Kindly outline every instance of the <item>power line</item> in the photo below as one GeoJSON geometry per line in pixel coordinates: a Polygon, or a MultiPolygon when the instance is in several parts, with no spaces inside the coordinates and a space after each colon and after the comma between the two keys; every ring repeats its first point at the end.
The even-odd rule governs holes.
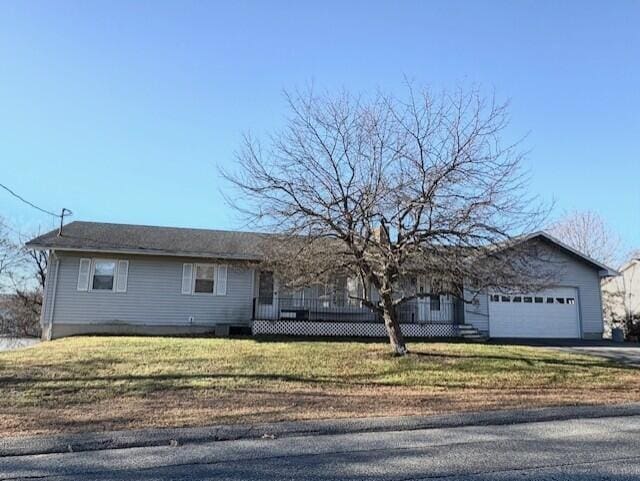
{"type": "MultiPolygon", "coordinates": [[[[42,208],[38,206],[27,200],[6,186],[0,183],[0,187],[1,187],[12,195],[26,204],[44,213],[52,216],[57,218],[61,218],[64,214],[57,214],[42,208]]],[[[63,209],[64,212],[67,209],[63,209]]],[[[69,214],[71,212],[67,210],[69,214]]]]}
{"type": "Polygon", "coordinates": [[[0,183],[0,187],[2,188],[21,201],[33,208],[44,213],[52,216],[61,220],[60,221],[58,232],[58,235],[61,236],[62,234],[63,227],[65,216],[69,216],[72,215],[72,211],[68,209],[63,207],[60,214],[57,214],[48,210],[42,208],[27,200],[6,186],[0,183]]]}

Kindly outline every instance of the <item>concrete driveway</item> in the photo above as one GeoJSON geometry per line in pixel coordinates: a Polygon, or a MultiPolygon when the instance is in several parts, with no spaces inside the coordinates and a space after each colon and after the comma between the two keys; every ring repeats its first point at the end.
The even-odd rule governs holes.
{"type": "Polygon", "coordinates": [[[574,340],[534,340],[512,339],[491,340],[491,343],[499,344],[520,345],[535,347],[551,348],[573,353],[590,355],[613,360],[637,367],[640,367],[640,343],[615,343],[606,340],[600,341],[574,340]]]}
{"type": "Polygon", "coordinates": [[[558,347],[558,349],[568,352],[591,355],[614,360],[620,362],[636,367],[640,367],[640,345],[636,344],[622,345],[617,345],[613,344],[611,345],[589,346],[590,345],[580,346],[570,346],[558,347]]]}

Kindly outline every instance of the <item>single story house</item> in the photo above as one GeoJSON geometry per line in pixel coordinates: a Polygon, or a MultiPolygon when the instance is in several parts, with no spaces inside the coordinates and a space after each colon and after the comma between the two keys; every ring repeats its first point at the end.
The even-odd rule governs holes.
{"type": "MultiPolygon", "coordinates": [[[[349,295],[352,284],[349,279],[338,279],[330,286],[315,286],[295,291],[280,288],[277,275],[260,271],[260,241],[266,234],[230,231],[142,226],[78,221],[64,226],[61,234],[54,230],[27,242],[26,247],[49,250],[50,258],[42,312],[43,337],[49,339],[72,335],[105,333],[166,334],[252,332],[256,334],[278,334],[338,336],[386,336],[384,326],[373,312],[353,300],[349,295]]],[[[541,231],[524,238],[520,242],[537,242],[564,266],[557,284],[539,292],[475,292],[473,302],[463,302],[448,295],[430,294],[430,281],[416,278],[418,291],[425,294],[402,306],[399,313],[405,336],[451,336],[507,338],[554,338],[601,339],[603,331],[603,312],[600,285],[601,278],[616,274],[608,268],[541,231]]]]}

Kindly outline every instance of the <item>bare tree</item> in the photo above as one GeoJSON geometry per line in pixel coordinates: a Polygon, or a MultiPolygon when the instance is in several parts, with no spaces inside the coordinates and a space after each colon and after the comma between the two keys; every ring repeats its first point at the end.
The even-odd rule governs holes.
{"type": "Polygon", "coordinates": [[[43,302],[43,296],[47,270],[48,260],[48,253],[44,251],[29,250],[22,247],[23,243],[21,243],[20,250],[20,270],[16,271],[12,277],[14,294],[21,306],[22,316],[26,325],[38,325],[43,302]]]}
{"type": "Polygon", "coordinates": [[[591,211],[572,211],[550,226],[548,231],[568,245],[607,265],[613,265],[618,263],[621,253],[621,239],[598,213],[591,211]]]}
{"type": "Polygon", "coordinates": [[[8,276],[18,261],[19,256],[16,250],[16,246],[11,230],[4,219],[0,218],[0,292],[6,289],[8,281],[8,276]]]}
{"type": "Polygon", "coordinates": [[[507,105],[485,98],[476,90],[433,95],[427,90],[416,93],[410,85],[405,99],[380,93],[371,98],[305,92],[285,95],[290,112],[284,129],[273,134],[266,146],[247,136],[234,171],[222,171],[222,175],[231,182],[237,196],[229,196],[230,203],[265,231],[280,233],[264,244],[267,261],[291,285],[311,285],[341,273],[360,280],[362,287],[359,294],[349,294],[382,316],[394,352],[403,356],[407,351],[398,320],[396,306],[418,294],[402,280],[413,275],[429,275],[440,291],[462,296],[462,281],[468,279],[477,287],[517,285],[530,280],[530,256],[516,250],[514,239],[540,225],[546,211],[527,193],[517,143],[503,145],[500,137],[507,124],[507,105]],[[505,253],[519,253],[517,259],[505,253]]]}
{"type": "Polygon", "coordinates": [[[46,277],[48,256],[46,252],[29,250],[24,248],[24,241],[25,237],[20,235],[4,222],[0,222],[0,290],[4,292],[2,312],[0,314],[0,331],[14,335],[39,335],[39,321],[42,305],[44,285],[46,277]]]}

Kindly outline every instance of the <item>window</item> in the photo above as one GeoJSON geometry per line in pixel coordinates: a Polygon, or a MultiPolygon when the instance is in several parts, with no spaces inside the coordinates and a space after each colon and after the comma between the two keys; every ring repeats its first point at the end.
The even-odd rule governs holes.
{"type": "Polygon", "coordinates": [[[522,297],[520,296],[515,296],[514,295],[513,300],[514,303],[518,303],[522,301],[522,297]]]}
{"type": "Polygon", "coordinates": [[[535,303],[543,303],[543,297],[535,297],[534,299],[535,303]]]}
{"type": "Polygon", "coordinates": [[[554,298],[552,297],[547,297],[546,299],[546,303],[549,304],[553,304],[554,302],[554,298]]]}
{"type": "Polygon", "coordinates": [[[194,293],[201,293],[214,294],[214,288],[215,266],[212,264],[195,264],[195,274],[194,293]]]}
{"type": "Polygon", "coordinates": [[[523,301],[526,303],[532,303],[532,297],[525,297],[524,296],[523,301]]]}
{"type": "Polygon", "coordinates": [[[77,283],[77,290],[86,292],[95,291],[100,291],[122,293],[127,293],[127,287],[129,264],[129,260],[101,259],[81,258],[79,261],[79,267],[77,283]]]}
{"type": "Polygon", "coordinates": [[[430,310],[433,311],[440,311],[441,307],[440,302],[440,296],[435,294],[431,294],[430,296],[429,294],[430,304],[430,310]]]}
{"type": "Polygon", "coordinates": [[[565,303],[565,299],[563,298],[556,298],[556,303],[563,304],[565,303]]]}
{"type": "Polygon", "coordinates": [[[293,287],[282,284],[281,283],[279,292],[280,304],[287,308],[288,307],[303,307],[305,299],[305,289],[301,287],[293,287]]]}
{"type": "Polygon", "coordinates": [[[259,287],[258,293],[259,303],[265,305],[273,305],[274,287],[274,283],[273,272],[264,271],[260,272],[259,287]]]}
{"type": "Polygon", "coordinates": [[[227,282],[228,266],[225,264],[198,264],[186,263],[182,265],[182,277],[181,292],[183,295],[202,294],[207,294],[219,296],[223,296],[227,295],[227,282]]]}
{"type": "Polygon", "coordinates": [[[566,301],[567,304],[571,304],[571,305],[575,304],[575,298],[567,298],[566,301]]]}
{"type": "Polygon", "coordinates": [[[500,296],[498,295],[492,295],[491,298],[492,302],[499,302],[500,298],[500,296]]]}
{"type": "Polygon", "coordinates": [[[348,296],[347,289],[347,276],[339,276],[334,279],[333,286],[333,305],[342,307],[346,305],[348,296]]]}
{"type": "Polygon", "coordinates": [[[113,291],[115,286],[114,280],[116,272],[117,264],[115,260],[94,260],[93,263],[91,287],[92,290],[104,290],[113,291]]]}
{"type": "Polygon", "coordinates": [[[508,296],[501,296],[501,301],[504,302],[510,302],[510,297],[508,296]]]}

